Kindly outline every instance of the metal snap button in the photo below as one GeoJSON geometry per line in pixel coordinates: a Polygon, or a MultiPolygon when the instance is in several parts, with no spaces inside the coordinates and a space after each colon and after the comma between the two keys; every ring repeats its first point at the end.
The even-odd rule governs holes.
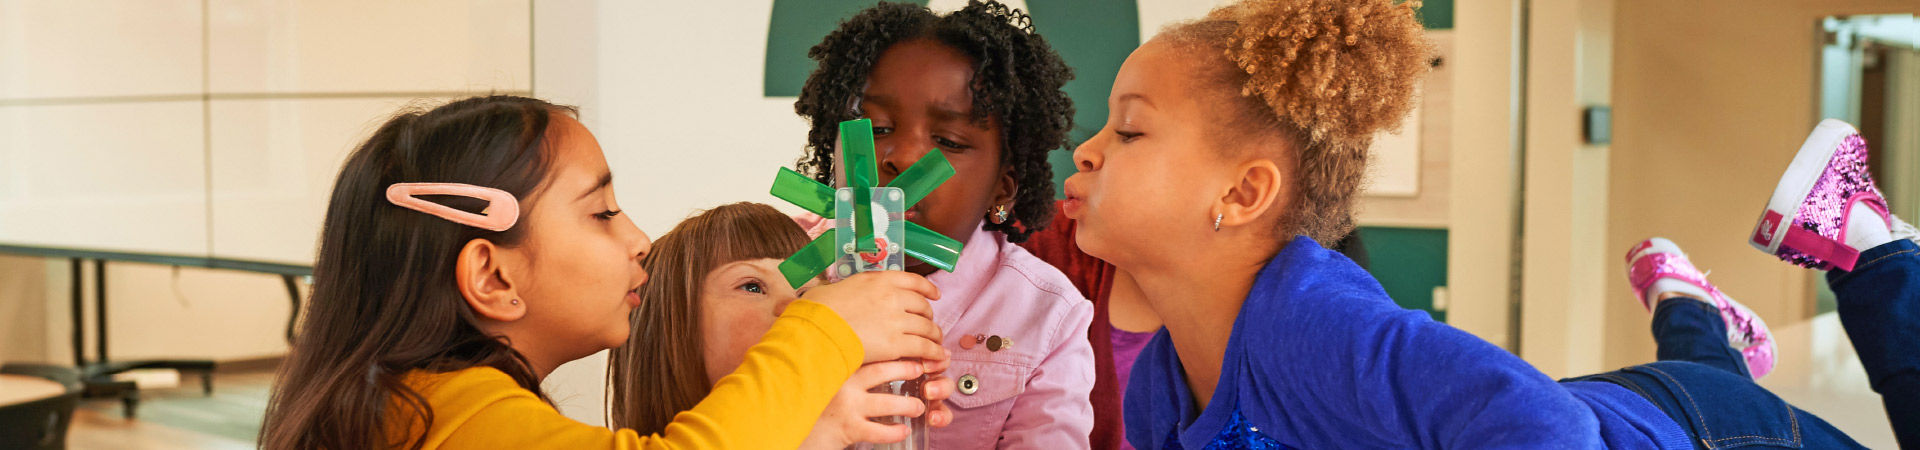
{"type": "Polygon", "coordinates": [[[960,377],[957,381],[957,390],[964,395],[972,395],[977,392],[979,385],[979,381],[975,375],[971,374],[967,374],[960,377]]]}

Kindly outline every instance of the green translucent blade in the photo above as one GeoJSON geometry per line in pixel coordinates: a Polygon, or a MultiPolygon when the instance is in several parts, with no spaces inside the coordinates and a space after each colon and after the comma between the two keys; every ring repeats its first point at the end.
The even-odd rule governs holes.
{"type": "Polygon", "coordinates": [[[905,193],[904,207],[910,208],[927,195],[955,174],[955,170],[947,160],[942,150],[934,149],[910,167],[903,171],[886,186],[901,188],[905,193]]]}
{"type": "Polygon", "coordinates": [[[854,213],[853,224],[856,238],[854,240],[857,252],[868,253],[877,252],[878,248],[873,238],[874,233],[872,199],[872,188],[855,188],[853,192],[853,209],[854,213]]]}
{"type": "Polygon", "coordinates": [[[914,223],[907,222],[905,239],[906,243],[904,249],[906,254],[945,271],[952,272],[955,268],[964,245],[958,241],[914,223]]]}
{"type": "Polygon", "coordinates": [[[856,250],[860,252],[873,252],[879,250],[873,241],[873,231],[871,221],[871,189],[877,185],[877,164],[874,149],[871,120],[867,119],[850,120],[839,123],[840,161],[842,188],[853,188],[854,226],[856,250]]]}
{"type": "Polygon", "coordinates": [[[859,189],[877,187],[877,167],[871,121],[867,119],[840,122],[839,135],[842,170],[845,176],[844,180],[845,184],[838,187],[849,187],[859,189]]]}
{"type": "Polygon", "coordinates": [[[838,256],[834,248],[837,230],[827,229],[824,233],[788,258],[779,265],[779,269],[793,288],[798,288],[823,271],[828,269],[838,256]]]}
{"type": "Polygon", "coordinates": [[[808,211],[827,219],[834,219],[833,200],[835,189],[811,179],[793,170],[783,167],[777,175],[770,192],[773,196],[787,201],[808,211]]]}

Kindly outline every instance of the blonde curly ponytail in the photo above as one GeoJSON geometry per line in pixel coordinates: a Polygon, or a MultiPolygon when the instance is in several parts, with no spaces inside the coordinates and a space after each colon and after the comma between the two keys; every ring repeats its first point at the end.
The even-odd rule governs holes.
{"type": "Polygon", "coordinates": [[[1295,150],[1286,156],[1294,162],[1292,202],[1277,231],[1284,237],[1306,235],[1327,246],[1351,232],[1353,203],[1365,170],[1368,146],[1377,133],[1396,131],[1416,103],[1415,88],[1428,72],[1433,49],[1414,13],[1420,1],[1362,0],[1245,0],[1212,10],[1203,20],[1172,25],[1158,38],[1194,51],[1203,83],[1221,94],[1238,99],[1228,120],[1218,121],[1229,143],[1242,143],[1251,136],[1279,136],[1295,150]]]}

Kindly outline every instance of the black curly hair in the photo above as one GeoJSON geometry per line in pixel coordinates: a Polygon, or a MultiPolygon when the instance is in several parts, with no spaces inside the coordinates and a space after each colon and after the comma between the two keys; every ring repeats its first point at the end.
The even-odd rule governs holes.
{"type": "Polygon", "coordinates": [[[967,55],[974,63],[972,96],[974,120],[1000,120],[1002,135],[1001,163],[1010,166],[1018,187],[1009,222],[998,224],[987,221],[984,229],[1003,232],[1011,243],[1023,242],[1031,234],[1045,228],[1052,217],[1055,188],[1047,152],[1065,148],[1075,109],[1062,87],[1073,77],[1072,71],[1033,28],[1028,14],[994,1],[973,0],[961,10],[940,17],[921,5],[879,2],[843,22],[819,44],[809,49],[809,57],[819,62],[818,67],[809,75],[795,104],[796,113],[810,120],[808,153],[797,162],[798,170],[830,184],[834,167],[834,144],[840,122],[862,117],[855,105],[863,92],[874,64],[886,49],[897,43],[920,38],[932,39],[967,55]]]}

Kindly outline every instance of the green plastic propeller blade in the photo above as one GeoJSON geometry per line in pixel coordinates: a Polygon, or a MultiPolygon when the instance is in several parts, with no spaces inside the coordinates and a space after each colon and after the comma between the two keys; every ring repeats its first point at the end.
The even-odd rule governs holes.
{"type": "Polygon", "coordinates": [[[955,174],[955,170],[948,161],[942,150],[934,149],[886,184],[887,186],[901,188],[905,193],[904,207],[910,208],[955,174]]]}
{"type": "MultiPolygon", "coordinates": [[[[847,197],[839,197],[843,192],[818,182],[790,169],[783,168],[777,175],[771,194],[824,218],[841,220],[851,229],[829,229],[780,264],[779,269],[792,287],[798,287],[843,260],[850,261],[852,271],[885,270],[859,265],[873,262],[859,263],[840,246],[840,233],[851,233],[855,253],[872,254],[878,251],[873,203],[878,177],[877,164],[870,120],[861,120],[841,122],[836,157],[840,164],[834,178],[847,197]],[[837,211],[843,201],[848,211],[837,211]]],[[[935,149],[900,174],[885,187],[900,189],[904,196],[900,203],[894,203],[889,195],[887,208],[910,208],[954,175],[955,171],[941,150],[935,149]]],[[[905,226],[888,239],[902,240],[902,253],[946,271],[954,271],[963,247],[963,243],[916,224],[901,221],[905,226]]]]}
{"type": "Polygon", "coordinates": [[[777,175],[771,189],[770,194],[826,219],[833,219],[835,213],[833,203],[834,189],[807,177],[793,170],[783,167],[777,175]]]}
{"type": "Polygon", "coordinates": [[[871,188],[858,188],[853,190],[853,206],[854,216],[853,220],[855,235],[856,251],[863,253],[871,253],[879,250],[874,240],[873,214],[871,188]]]}
{"type": "Polygon", "coordinates": [[[860,119],[839,123],[839,137],[842,169],[845,176],[843,185],[838,187],[849,187],[859,189],[876,187],[878,183],[876,155],[875,156],[871,119],[860,119]]]}
{"type": "Polygon", "coordinates": [[[914,223],[906,222],[904,251],[908,255],[943,270],[950,272],[954,271],[963,248],[963,243],[914,223]]]}
{"type": "Polygon", "coordinates": [[[831,266],[838,256],[834,246],[837,234],[835,229],[827,229],[824,233],[785,260],[779,265],[779,269],[792,287],[797,288],[831,266]]]}
{"type": "Polygon", "coordinates": [[[855,243],[857,251],[865,253],[875,252],[879,250],[874,242],[871,205],[871,188],[876,187],[878,178],[871,123],[869,119],[840,122],[839,135],[841,162],[845,183],[841,187],[852,188],[853,194],[855,243]]]}

